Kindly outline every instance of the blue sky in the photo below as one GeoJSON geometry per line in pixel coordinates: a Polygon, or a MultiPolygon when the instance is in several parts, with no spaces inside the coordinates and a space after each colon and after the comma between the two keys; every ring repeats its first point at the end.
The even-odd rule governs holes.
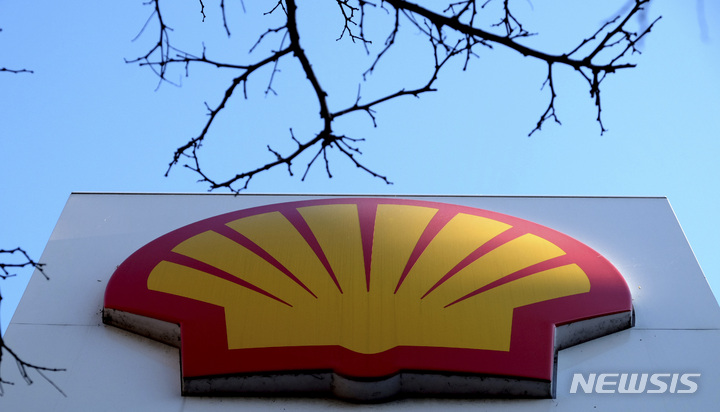
{"type": "MultiPolygon", "coordinates": [[[[377,129],[367,116],[357,115],[338,124],[338,132],[364,138],[362,162],[395,182],[390,186],[363,173],[339,156],[330,157],[334,178],[328,179],[322,167],[313,167],[304,183],[299,181],[304,169],[299,161],[291,179],[283,168],[254,179],[248,193],[356,193],[615,196],[667,196],[714,291],[720,291],[719,190],[720,156],[720,3],[707,0],[688,1],[654,0],[648,16],[663,16],[642,46],[643,53],[632,58],[639,67],[610,76],[603,84],[603,122],[609,131],[600,137],[595,110],[585,85],[570,69],[556,70],[557,108],[562,127],[548,122],[539,133],[528,136],[550,97],[542,87],[546,66],[500,47],[481,51],[466,72],[452,66],[441,75],[436,93],[400,100],[378,107],[377,129]]],[[[130,192],[205,192],[208,188],[182,167],[163,176],[174,149],[199,132],[205,119],[204,102],[217,103],[233,73],[192,67],[188,78],[181,69],[169,75],[181,86],[159,85],[154,73],[123,61],[144,54],[155,39],[153,28],[133,42],[151,11],[139,1],[0,1],[0,67],[33,69],[33,74],[0,73],[0,186],[4,197],[0,217],[0,248],[23,247],[38,258],[71,191],[130,192]]],[[[235,99],[216,126],[204,149],[207,168],[222,177],[271,159],[264,145],[290,151],[289,126],[301,140],[319,130],[316,105],[309,98],[310,89],[293,60],[284,60],[272,85],[279,95],[264,96],[270,73],[261,71],[248,88],[249,100],[235,99]]],[[[335,40],[342,28],[330,13],[300,3],[301,35],[335,109],[351,105],[358,91],[358,75],[370,64],[361,47],[335,40]]],[[[518,1],[516,7],[528,30],[542,33],[525,44],[560,53],[590,34],[626,2],[567,2],[518,1]]],[[[209,55],[235,53],[243,59],[256,37],[243,37],[243,29],[260,33],[269,17],[259,18],[255,2],[246,1],[247,15],[237,7],[229,8],[233,37],[225,40],[215,5],[207,1],[208,20],[202,24],[196,2],[185,2],[184,9],[165,15],[180,46],[199,54],[202,44],[181,33],[204,34],[209,55]]],[[[369,98],[383,90],[418,86],[427,75],[428,48],[411,29],[398,40],[398,47],[360,90],[369,98]]],[[[4,331],[31,273],[19,270],[19,277],[0,282],[3,300],[0,318],[4,331]]],[[[375,48],[382,43],[386,32],[377,31],[375,48]]],[[[267,44],[278,47],[279,38],[267,44]]]]}

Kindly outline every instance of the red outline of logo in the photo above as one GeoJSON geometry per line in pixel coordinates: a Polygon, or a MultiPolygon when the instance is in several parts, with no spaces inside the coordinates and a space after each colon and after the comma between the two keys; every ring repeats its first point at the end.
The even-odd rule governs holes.
{"type": "MultiPolygon", "coordinates": [[[[381,380],[405,371],[411,371],[509,377],[524,380],[553,381],[555,348],[554,340],[556,326],[625,312],[627,320],[632,316],[631,296],[624,278],[605,258],[581,242],[549,228],[515,217],[476,208],[435,202],[386,198],[333,198],[267,205],[228,213],[187,225],[162,236],[139,249],[120,265],[108,283],[105,296],[105,322],[118,325],[108,313],[113,312],[130,313],[180,325],[181,339],[182,374],[184,379],[218,376],[298,372],[329,371],[352,379],[381,380]],[[535,234],[555,244],[566,252],[563,262],[577,264],[586,273],[591,285],[590,292],[564,297],[516,308],[514,312],[510,352],[454,348],[399,346],[377,354],[360,354],[339,346],[263,348],[228,350],[223,308],[209,304],[147,289],[147,277],[154,267],[163,260],[175,261],[178,257],[171,250],[182,241],[207,230],[225,230],[227,222],[262,213],[279,212],[292,219],[302,219],[297,213],[297,207],[355,203],[358,207],[365,260],[369,263],[376,209],[379,204],[410,205],[440,209],[422,236],[429,236],[457,213],[481,216],[512,225],[514,230],[535,234]]],[[[509,276],[520,277],[529,274],[519,271],[509,276]]],[[[502,278],[498,283],[513,280],[502,278]]],[[[627,324],[616,329],[623,329],[631,325],[627,324]]],[[[553,262],[556,267],[563,263],[553,262]]],[[[131,329],[129,325],[119,325],[131,329]]]]}

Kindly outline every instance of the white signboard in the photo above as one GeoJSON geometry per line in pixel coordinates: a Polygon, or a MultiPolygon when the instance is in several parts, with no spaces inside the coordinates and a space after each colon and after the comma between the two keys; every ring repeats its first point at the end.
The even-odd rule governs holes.
{"type": "MultiPolygon", "coordinates": [[[[6,386],[0,405],[9,410],[283,410],[359,407],[340,399],[382,402],[371,406],[375,409],[583,410],[597,408],[710,410],[720,403],[720,311],[666,198],[72,194],[42,256],[52,280],[33,277],[4,338],[25,358],[43,366],[66,368],[67,371],[48,375],[68,395],[65,397],[36,376],[28,387],[5,356],[2,364],[2,378],[17,382],[6,386]],[[392,287],[377,302],[394,302],[403,293],[398,278],[430,283],[413,315],[408,308],[392,309],[393,317],[401,320],[388,329],[398,340],[388,339],[385,328],[351,336],[364,323],[345,312],[320,317],[346,319],[348,339],[335,340],[330,332],[290,334],[292,348],[286,352],[274,331],[247,343],[223,316],[220,331],[231,357],[269,354],[278,358],[256,373],[226,371],[224,375],[209,367],[206,375],[194,373],[196,364],[202,369],[215,356],[201,355],[201,362],[188,357],[185,341],[192,321],[176,318],[173,310],[157,316],[142,294],[169,305],[189,305],[228,315],[233,309],[216,300],[217,295],[162,282],[166,274],[209,272],[234,275],[222,259],[211,261],[225,238],[235,238],[240,252],[259,257],[300,285],[313,302],[325,290],[303,270],[314,264],[275,250],[272,238],[292,238],[280,229],[288,222],[339,291],[333,295],[340,306],[382,320],[385,312],[358,301],[373,300],[374,288],[390,276],[392,287]],[[430,293],[457,282],[461,297],[443,306],[470,301],[484,324],[503,317],[493,311],[512,299],[509,321],[483,331],[492,338],[467,338],[448,329],[433,335],[428,326],[413,338],[403,325],[425,319],[441,330],[447,323],[423,312],[430,293]],[[529,327],[517,328],[523,318],[538,319],[554,307],[572,309],[612,282],[620,285],[615,307],[602,307],[597,313],[551,319],[551,356],[519,349],[529,327]],[[343,276],[355,270],[369,299],[359,299],[343,276]],[[601,261],[603,274],[612,268],[619,282],[596,278],[586,259],[601,261]],[[290,376],[316,378],[327,383],[308,393],[290,376]],[[499,271],[486,286],[470,273],[499,271]],[[294,359],[303,354],[314,361],[287,363],[283,371],[283,356],[294,359]],[[490,316],[480,310],[499,291],[490,316]],[[488,367],[472,370],[456,360],[465,359],[488,367]],[[445,273],[439,280],[422,281],[422,273],[445,273]],[[139,283],[121,283],[124,275],[145,276],[139,283]],[[203,247],[208,232],[225,234],[203,247]],[[487,237],[477,245],[461,240],[469,237],[487,237]],[[572,279],[550,287],[544,279],[572,279]],[[508,324],[507,341],[495,339],[508,324]],[[114,300],[114,284],[125,301],[114,300]],[[337,246],[356,238],[357,246],[337,246]],[[150,261],[146,274],[138,262],[150,261]],[[342,268],[353,255],[357,261],[342,268]]],[[[288,311],[261,321],[271,325],[306,318],[316,309],[299,309],[298,294],[262,286],[262,280],[226,278],[258,296],[274,299],[273,311],[288,311]]]]}

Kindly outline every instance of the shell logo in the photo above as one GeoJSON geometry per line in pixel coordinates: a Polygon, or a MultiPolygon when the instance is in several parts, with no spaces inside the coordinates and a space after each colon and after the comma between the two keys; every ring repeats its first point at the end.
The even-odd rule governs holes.
{"type": "Polygon", "coordinates": [[[607,260],[581,242],[543,226],[511,216],[465,206],[394,198],[335,198],[268,205],[224,214],[185,226],[148,243],[124,261],[113,274],[105,292],[104,322],[180,347],[184,394],[249,394],[333,392],[336,396],[360,400],[378,400],[404,393],[554,397],[555,354],[559,349],[632,326],[631,294],[623,277],[607,260]]]}

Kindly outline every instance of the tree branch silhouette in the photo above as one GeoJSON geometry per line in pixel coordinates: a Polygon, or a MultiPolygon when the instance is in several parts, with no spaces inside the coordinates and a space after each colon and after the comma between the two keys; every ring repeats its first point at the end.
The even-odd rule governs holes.
{"type": "MultiPolygon", "coordinates": [[[[163,7],[172,7],[172,3],[161,0],[150,0],[148,4],[154,9],[140,34],[148,29],[150,21],[155,21],[158,40],[146,54],[127,62],[150,67],[164,81],[168,82],[167,69],[172,66],[206,65],[238,71],[239,75],[231,81],[217,105],[207,105],[208,118],[198,133],[175,151],[166,173],[180,164],[197,174],[202,182],[209,184],[210,190],[224,188],[236,192],[246,189],[254,176],[279,166],[287,167],[289,175],[293,176],[292,166],[303,153],[309,155],[302,181],[316,161],[322,159],[328,177],[332,177],[328,157],[328,151],[338,152],[363,171],[390,184],[389,178],[365,166],[359,158],[362,153],[358,145],[364,138],[338,134],[334,128],[337,120],[352,113],[366,113],[376,127],[375,111],[386,102],[436,91],[435,84],[450,60],[464,59],[464,70],[480,48],[504,47],[532,59],[546,63],[547,76],[544,82],[549,94],[549,102],[529,135],[539,131],[549,119],[560,124],[556,109],[555,66],[571,67],[586,83],[597,114],[596,119],[602,135],[606,130],[602,120],[601,85],[608,75],[636,66],[628,57],[638,52],[637,45],[650,31],[659,18],[637,30],[630,30],[630,22],[648,7],[651,0],[633,0],[632,4],[587,37],[579,39],[573,49],[557,54],[526,46],[521,41],[537,34],[529,33],[513,12],[509,0],[466,0],[426,6],[404,0],[333,0],[342,23],[338,40],[347,39],[352,43],[361,45],[369,55],[373,39],[366,37],[366,27],[379,21],[378,14],[393,16],[384,43],[358,83],[370,76],[389,51],[399,47],[395,41],[399,33],[412,29],[424,36],[433,51],[434,65],[425,83],[412,88],[399,86],[385,94],[367,99],[358,92],[356,100],[345,107],[331,107],[328,98],[329,94],[302,43],[302,36],[298,28],[298,0],[280,0],[264,14],[283,15],[285,23],[278,27],[271,27],[259,37],[250,52],[271,36],[282,36],[281,47],[271,50],[262,58],[250,63],[214,60],[207,57],[204,43],[201,56],[182,51],[170,43],[170,30],[162,14],[163,7]],[[296,136],[290,129],[290,138],[296,145],[295,150],[281,151],[268,146],[270,159],[255,166],[250,165],[229,178],[218,178],[207,173],[200,162],[200,151],[204,141],[210,137],[213,126],[231,99],[237,98],[237,88],[242,85],[243,97],[247,99],[246,86],[260,68],[272,67],[272,77],[265,93],[274,92],[272,81],[279,64],[288,59],[294,59],[300,65],[305,78],[299,80],[311,86],[321,126],[312,136],[296,136]],[[502,1],[501,12],[495,24],[481,28],[477,15],[486,12],[486,6],[493,1],[502,1]]],[[[230,35],[224,2],[220,2],[224,30],[230,35]]],[[[205,4],[201,1],[201,18],[205,18],[205,4]]]]}
{"type": "MultiPolygon", "coordinates": [[[[0,279],[5,279],[16,276],[15,270],[27,267],[31,267],[39,271],[48,281],[50,277],[44,272],[45,264],[33,260],[25,250],[20,247],[8,250],[0,249],[0,272],[0,279]],[[19,256],[20,260],[16,261],[12,261],[13,256],[19,256]]],[[[26,361],[7,345],[0,334],[0,365],[5,354],[9,355],[11,359],[15,361],[21,378],[29,385],[34,383],[33,378],[29,375],[33,371],[39,375],[49,383],[64,396],[66,396],[64,392],[44,373],[63,371],[66,369],[54,368],[50,368],[31,363],[26,361]]],[[[14,385],[14,382],[6,380],[0,375],[0,396],[4,395],[4,389],[3,384],[14,385]]],[[[0,305],[2,301],[2,294],[0,294],[0,305]]]]}
{"type": "MultiPolygon", "coordinates": [[[[50,279],[44,270],[45,264],[33,260],[25,250],[19,247],[12,249],[0,249],[0,279],[4,280],[10,277],[16,277],[15,270],[27,267],[31,267],[37,270],[48,280],[50,279]],[[13,261],[13,256],[20,256],[20,260],[13,261]]],[[[2,364],[3,356],[6,352],[15,362],[22,379],[29,385],[33,383],[33,379],[29,375],[32,370],[37,373],[54,387],[62,394],[66,396],[64,392],[44,373],[47,372],[64,371],[64,369],[43,367],[26,361],[7,345],[0,333],[0,365],[2,364]]],[[[2,67],[0,72],[19,73],[33,73],[33,71],[25,69],[10,69],[2,67]]],[[[14,382],[6,380],[0,376],[0,396],[4,395],[4,389],[3,384],[14,385],[14,382]]],[[[3,298],[0,292],[0,307],[3,298]]]]}
{"type": "MultiPolygon", "coordinates": [[[[32,70],[24,69],[12,69],[4,67],[0,67],[0,72],[5,72],[17,74],[20,73],[28,73],[32,74],[33,72],[32,70]]],[[[2,32],[2,28],[0,28],[0,32],[2,32]]]]}

